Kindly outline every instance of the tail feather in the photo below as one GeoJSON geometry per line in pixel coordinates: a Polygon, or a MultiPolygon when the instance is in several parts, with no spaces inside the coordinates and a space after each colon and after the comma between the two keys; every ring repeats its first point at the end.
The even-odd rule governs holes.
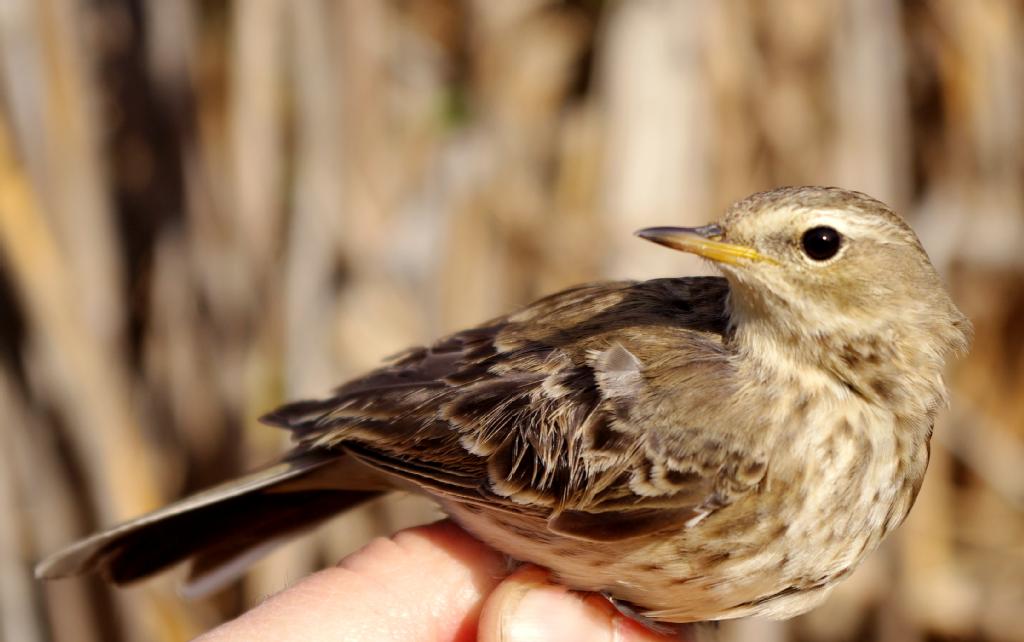
{"type": "Polygon", "coordinates": [[[342,454],[309,452],[208,490],[83,540],[41,562],[36,569],[36,577],[49,579],[96,571],[107,579],[120,584],[145,577],[191,557],[199,557],[204,573],[221,561],[238,558],[240,554],[269,540],[278,539],[311,527],[335,514],[376,496],[379,491],[369,489],[351,490],[332,488],[309,482],[328,465],[339,466],[342,454]]]}

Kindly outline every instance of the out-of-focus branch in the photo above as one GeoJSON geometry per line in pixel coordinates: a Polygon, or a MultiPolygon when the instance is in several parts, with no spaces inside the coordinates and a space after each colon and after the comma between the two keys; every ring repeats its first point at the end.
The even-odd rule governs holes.
{"type": "Polygon", "coordinates": [[[85,581],[80,579],[46,584],[42,595],[33,591],[31,569],[34,558],[65,544],[80,533],[75,520],[74,493],[57,457],[52,439],[47,439],[46,427],[22,403],[9,372],[0,368],[0,415],[5,419],[0,424],[0,511],[1,546],[3,586],[0,590],[0,631],[6,640],[26,640],[47,639],[34,613],[48,613],[52,638],[58,641],[94,642],[99,640],[99,622],[85,581]],[[46,596],[43,608],[29,607],[32,598],[46,596]]]}
{"type": "MultiPolygon", "coordinates": [[[[5,516],[0,521],[0,639],[36,642],[45,639],[39,623],[33,616],[35,609],[30,568],[22,554],[29,531],[23,522],[26,507],[16,479],[15,460],[18,454],[10,442],[9,434],[24,427],[14,425],[13,399],[5,372],[0,369],[0,416],[6,418],[0,424],[0,515],[5,516]]],[[[86,635],[91,627],[86,626],[86,635]]]]}
{"type": "MultiPolygon", "coordinates": [[[[6,121],[0,118],[0,252],[21,297],[28,316],[55,396],[69,426],[68,437],[84,470],[90,490],[104,521],[109,522],[149,510],[161,502],[155,476],[156,468],[150,447],[142,440],[130,404],[126,374],[120,368],[122,362],[101,348],[103,344],[91,336],[63,257],[41,211],[41,206],[11,147],[6,121]]],[[[132,603],[130,620],[135,623],[137,633],[156,639],[181,640],[187,619],[179,605],[148,592],[132,603]]]]}
{"type": "Polygon", "coordinates": [[[0,245],[35,331],[34,339],[42,349],[68,413],[67,420],[74,428],[69,435],[86,470],[95,497],[106,520],[123,518],[154,507],[160,502],[149,448],[142,440],[130,408],[126,378],[117,361],[101,351],[100,344],[89,335],[64,258],[42,214],[39,202],[14,156],[5,122],[0,119],[0,245]]]}

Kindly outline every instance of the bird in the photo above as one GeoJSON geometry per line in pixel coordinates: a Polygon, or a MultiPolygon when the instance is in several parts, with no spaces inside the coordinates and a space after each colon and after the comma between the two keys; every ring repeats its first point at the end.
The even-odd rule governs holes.
{"type": "Polygon", "coordinates": [[[113,583],[130,583],[190,558],[197,583],[216,575],[261,546],[312,527],[336,514],[393,490],[424,493],[467,532],[515,561],[540,565],[572,589],[603,593],[623,609],[651,622],[684,623],[758,615],[781,620],[812,609],[906,518],[924,479],[936,414],[948,400],[942,374],[947,361],[969,349],[970,321],[957,309],[912,228],[888,206],[862,193],[831,187],[800,186],[759,192],[734,203],[716,223],[698,227],[653,227],[636,233],[642,239],[709,260],[722,275],[583,284],[542,298],[510,313],[403,352],[323,398],[290,402],[261,419],[291,432],[293,447],[279,462],[78,542],[37,565],[37,576],[48,579],[94,571],[113,583]]]}

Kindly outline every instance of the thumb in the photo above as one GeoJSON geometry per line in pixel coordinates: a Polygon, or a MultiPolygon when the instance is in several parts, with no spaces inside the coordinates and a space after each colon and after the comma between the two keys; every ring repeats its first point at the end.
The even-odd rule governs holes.
{"type": "Polygon", "coordinates": [[[575,592],[551,582],[547,571],[535,566],[525,566],[502,581],[487,599],[483,607],[479,623],[478,638],[479,642],[541,642],[546,640],[565,642],[585,641],[604,642],[652,642],[668,640],[678,641],[685,638],[658,634],[620,613],[604,598],[596,594],[575,592]]]}

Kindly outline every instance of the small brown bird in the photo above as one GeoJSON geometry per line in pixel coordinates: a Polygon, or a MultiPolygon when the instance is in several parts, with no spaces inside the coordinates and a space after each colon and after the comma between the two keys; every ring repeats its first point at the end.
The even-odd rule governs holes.
{"type": "Polygon", "coordinates": [[[293,432],[296,447],[280,463],[86,539],[41,563],[37,573],[46,579],[93,570],[118,583],[135,580],[192,557],[194,576],[207,576],[262,543],[298,531],[390,489],[413,489],[430,495],[467,531],[513,558],[545,566],[572,588],[603,592],[644,616],[669,623],[750,616],[790,617],[812,608],[905,518],[924,479],[935,412],[945,399],[942,371],[948,355],[966,350],[970,325],[954,306],[913,231],[885,205],[863,194],[834,188],[798,187],[758,193],[734,205],[719,223],[697,228],[645,228],[639,237],[712,260],[726,276],[587,284],[543,298],[516,312],[403,353],[384,366],[340,387],[328,399],[291,403],[263,418],[293,432]]]}

